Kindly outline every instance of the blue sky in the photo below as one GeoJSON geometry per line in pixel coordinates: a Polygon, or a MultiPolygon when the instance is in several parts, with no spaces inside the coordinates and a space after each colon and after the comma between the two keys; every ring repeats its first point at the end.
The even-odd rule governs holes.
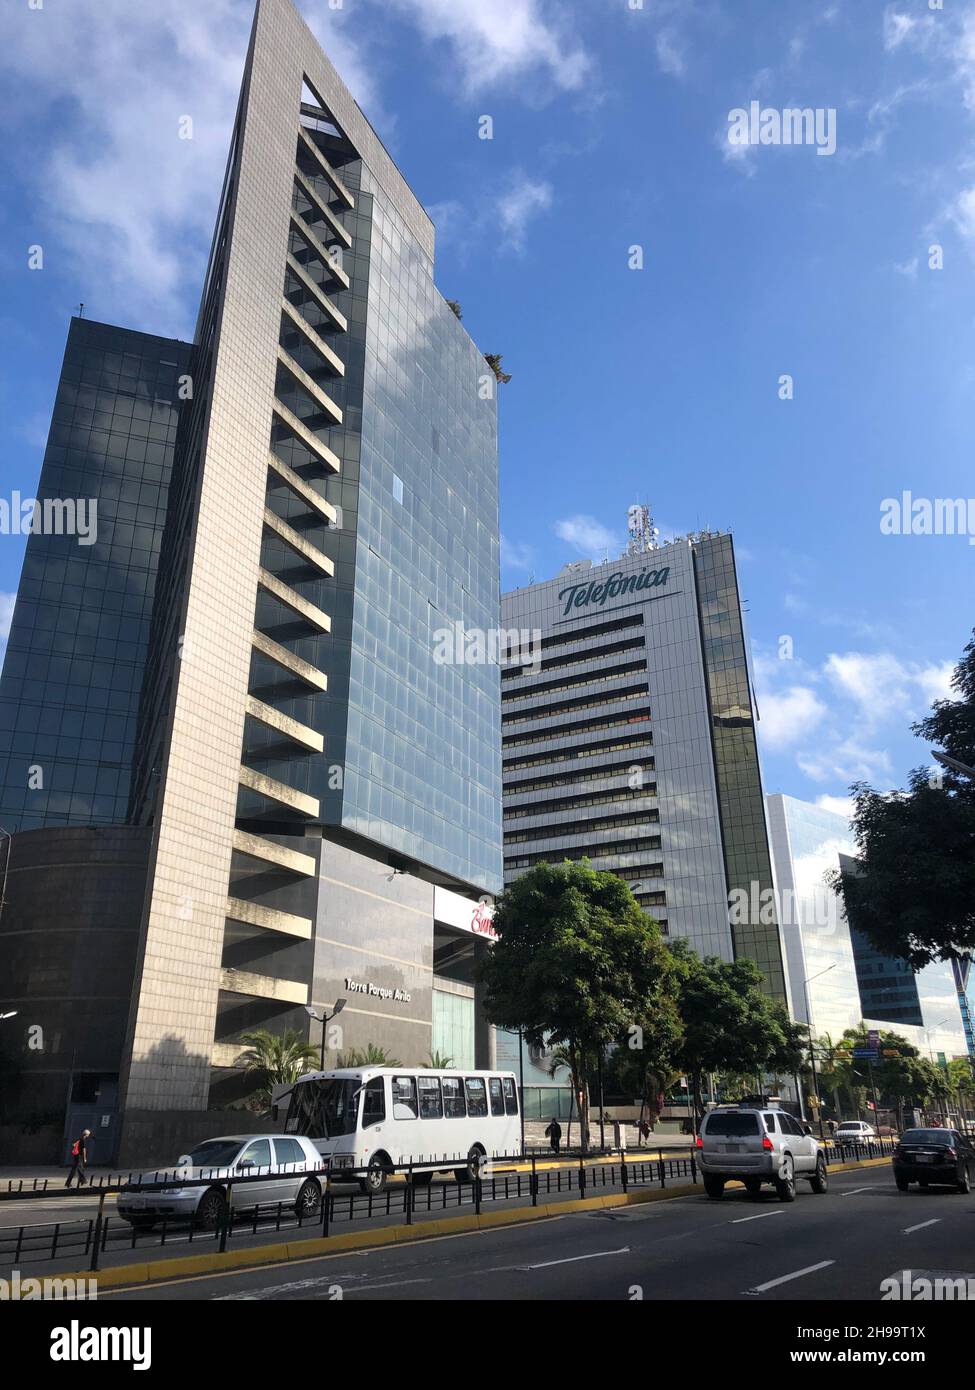
{"type": "MultiPolygon", "coordinates": [[[[907,728],[939,694],[972,629],[974,548],[965,536],[880,534],[881,501],[889,496],[966,497],[972,489],[972,404],[975,393],[975,0],[767,0],[437,0],[302,0],[300,7],[438,225],[437,281],[483,350],[501,352],[513,379],[502,394],[502,517],[505,588],[552,575],[565,560],[620,552],[628,504],[649,501],[664,535],[710,525],[734,530],[756,661],[766,788],[839,806],[854,777],[888,789],[926,757],[907,728]],[[765,108],[836,109],[836,154],[821,157],[813,146],[730,146],[728,113],[755,100],[765,108]],[[780,400],[780,377],[793,377],[794,399],[780,400]],[[493,139],[477,138],[483,115],[493,119],[493,139]],[[943,269],[929,269],[932,245],[942,247],[943,269]],[[644,269],[627,264],[638,244],[644,269]]],[[[251,18],[251,0],[177,0],[133,6],[129,0],[9,0],[0,19],[0,111],[4,117],[0,417],[5,495],[35,487],[69,314],[81,300],[89,316],[161,333],[190,337],[251,18]],[[43,246],[43,270],[27,270],[28,247],[43,246]],[[176,136],[182,116],[193,117],[193,140],[176,136]]],[[[0,535],[0,634],[20,572],[22,540],[0,535]]]]}

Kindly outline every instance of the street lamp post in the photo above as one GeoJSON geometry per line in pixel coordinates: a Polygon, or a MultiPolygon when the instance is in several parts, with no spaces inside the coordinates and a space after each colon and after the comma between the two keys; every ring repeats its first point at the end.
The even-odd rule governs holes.
{"type": "Polygon", "coordinates": [[[812,1031],[811,1005],[807,985],[812,981],[836,968],[836,961],[834,963],[813,975],[803,980],[803,989],[807,1015],[807,1029],[809,1040],[809,1047],[813,1093],[817,1102],[817,1115],[821,1139],[824,1139],[824,1132],[821,1095],[819,1090],[815,1059],[815,1049],[812,1031]]]}
{"type": "Polygon", "coordinates": [[[336,1000],[331,1014],[327,1013],[324,1009],[320,1015],[313,1006],[305,1006],[305,1011],[311,1019],[321,1022],[322,1027],[321,1038],[321,1051],[320,1070],[325,1071],[325,1059],[327,1028],[327,1024],[335,1018],[345,1007],[347,1000],[344,998],[336,1000]]]}

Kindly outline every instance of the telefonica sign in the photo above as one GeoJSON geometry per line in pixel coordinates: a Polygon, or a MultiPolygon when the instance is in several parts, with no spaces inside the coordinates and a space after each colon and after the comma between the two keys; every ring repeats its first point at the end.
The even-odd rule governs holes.
{"type": "Polygon", "coordinates": [[[602,607],[608,599],[614,599],[624,593],[628,594],[667,585],[670,571],[669,566],[658,570],[643,569],[639,572],[627,575],[617,572],[601,583],[593,581],[575,584],[559,591],[559,599],[565,599],[564,615],[568,614],[571,608],[580,608],[591,606],[602,607]]]}

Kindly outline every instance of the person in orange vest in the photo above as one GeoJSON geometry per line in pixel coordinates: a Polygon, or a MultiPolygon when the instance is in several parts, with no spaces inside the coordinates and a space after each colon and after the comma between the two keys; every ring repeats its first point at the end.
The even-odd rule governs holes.
{"type": "Polygon", "coordinates": [[[73,1177],[77,1174],[79,1187],[85,1186],[87,1182],[85,1171],[88,1159],[87,1148],[87,1141],[91,1135],[91,1131],[86,1128],[74,1142],[71,1149],[72,1165],[66,1181],[65,1186],[70,1188],[73,1177]]]}

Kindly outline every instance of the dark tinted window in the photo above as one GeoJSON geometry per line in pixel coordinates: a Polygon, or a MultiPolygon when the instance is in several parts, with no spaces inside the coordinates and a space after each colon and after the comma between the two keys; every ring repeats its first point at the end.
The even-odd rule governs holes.
{"type": "Polygon", "coordinates": [[[394,1076],[392,1080],[393,1115],[395,1119],[416,1119],[418,1114],[416,1095],[416,1083],[414,1077],[406,1076],[394,1076]]]}
{"type": "Polygon", "coordinates": [[[771,1133],[775,1132],[775,1117],[774,1113],[768,1112],[763,1115],[766,1129],[771,1133]]]}
{"type": "Polygon", "coordinates": [[[455,1077],[444,1077],[442,1081],[443,1092],[444,1112],[447,1118],[466,1117],[467,1112],[462,1083],[460,1079],[455,1077]]]}
{"type": "Polygon", "coordinates": [[[706,1118],[706,1133],[708,1137],[723,1136],[735,1137],[756,1136],[759,1132],[759,1122],[757,1113],[713,1113],[706,1118]]]}
{"type": "Polygon", "coordinates": [[[262,1139],[250,1143],[241,1155],[238,1161],[238,1167],[248,1163],[258,1167],[269,1167],[271,1163],[271,1152],[269,1139],[262,1139]]]}
{"type": "Polygon", "coordinates": [[[367,1083],[362,1093],[363,1106],[362,1123],[364,1127],[382,1122],[385,1118],[385,1105],[384,1086],[382,1077],[377,1077],[367,1083]]]}
{"type": "Polygon", "coordinates": [[[295,1139],[285,1138],[275,1138],[274,1144],[276,1159],[279,1164],[295,1164],[306,1165],[306,1157],[301,1145],[295,1139]]]}
{"type": "Polygon", "coordinates": [[[490,1103],[490,1107],[492,1116],[503,1116],[505,1113],[505,1105],[502,1091],[501,1078],[491,1077],[488,1082],[490,1103]]]}
{"type": "Polygon", "coordinates": [[[204,1168],[217,1167],[232,1163],[240,1149],[240,1140],[232,1139],[230,1140],[213,1140],[205,1142],[189,1153],[190,1162],[191,1166],[204,1168]]]}
{"type": "Polygon", "coordinates": [[[433,1077],[418,1077],[420,1118],[427,1119],[437,1119],[443,1117],[443,1105],[439,1078],[433,1077]]]}
{"type": "Polygon", "coordinates": [[[900,1143],[907,1145],[915,1144],[926,1145],[941,1145],[948,1146],[952,1140],[952,1136],[949,1131],[942,1129],[913,1129],[905,1132],[900,1143]]]}
{"type": "Polygon", "coordinates": [[[505,1102],[506,1115],[518,1115],[518,1100],[514,1080],[511,1078],[503,1078],[502,1080],[505,1102]]]}
{"type": "Polygon", "coordinates": [[[485,1083],[483,1078],[465,1078],[467,1097],[468,1116],[473,1117],[483,1117],[488,1115],[488,1107],[485,1083]]]}

